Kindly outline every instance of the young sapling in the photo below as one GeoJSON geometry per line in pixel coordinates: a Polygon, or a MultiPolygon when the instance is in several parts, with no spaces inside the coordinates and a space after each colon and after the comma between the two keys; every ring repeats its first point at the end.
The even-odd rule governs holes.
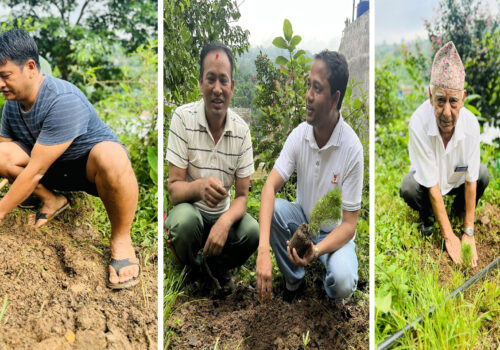
{"type": "Polygon", "coordinates": [[[472,250],[471,246],[467,243],[463,243],[461,247],[461,254],[464,268],[466,269],[464,270],[469,270],[472,266],[472,250]]]}
{"type": "Polygon", "coordinates": [[[296,248],[298,256],[302,258],[310,246],[312,240],[311,233],[315,238],[319,233],[321,225],[326,224],[333,224],[341,218],[341,202],[342,202],[340,189],[335,188],[327,193],[317,201],[311,213],[309,224],[303,223],[300,225],[290,240],[290,249],[296,248]]]}

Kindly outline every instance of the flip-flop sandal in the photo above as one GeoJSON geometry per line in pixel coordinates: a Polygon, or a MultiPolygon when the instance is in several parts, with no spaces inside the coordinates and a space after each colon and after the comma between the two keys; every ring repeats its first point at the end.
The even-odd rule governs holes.
{"type": "Polygon", "coordinates": [[[66,209],[69,208],[70,204],[68,200],[66,203],[54,212],[55,213],[50,214],[39,212],[37,212],[35,216],[35,220],[34,224],[35,226],[39,219],[48,220],[42,226],[46,225],[47,223],[58,215],[66,209]]]}
{"type": "Polygon", "coordinates": [[[106,284],[108,288],[115,289],[124,289],[132,287],[139,283],[141,274],[141,268],[140,259],[138,258],[139,261],[137,263],[131,262],[129,258],[120,259],[118,260],[111,257],[109,265],[114,269],[117,276],[119,276],[119,272],[122,268],[133,265],[137,265],[139,269],[137,277],[135,277],[125,282],[121,283],[111,283],[109,279],[110,278],[109,269],[108,272],[107,282],[106,284]]]}
{"type": "Polygon", "coordinates": [[[18,205],[19,208],[24,209],[34,209],[40,206],[41,202],[40,198],[36,196],[32,195],[31,194],[28,198],[18,205]]]}

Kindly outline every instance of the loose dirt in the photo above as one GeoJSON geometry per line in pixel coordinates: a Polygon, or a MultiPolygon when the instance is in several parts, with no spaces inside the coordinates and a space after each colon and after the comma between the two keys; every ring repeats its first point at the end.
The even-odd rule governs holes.
{"type": "Polygon", "coordinates": [[[280,290],[275,289],[275,295],[270,302],[263,304],[258,301],[256,289],[240,282],[234,292],[223,300],[210,299],[193,296],[181,296],[176,303],[178,310],[167,323],[167,331],[171,331],[175,334],[172,339],[172,349],[213,349],[217,343],[219,349],[244,349],[305,349],[303,337],[309,332],[309,343],[306,349],[368,349],[368,317],[369,313],[368,300],[351,299],[344,306],[317,294],[322,293],[321,286],[314,289],[308,288],[303,298],[291,304],[284,302],[278,294],[280,290]]]}
{"type": "MultiPolygon", "coordinates": [[[[36,229],[27,225],[28,211],[16,210],[0,224],[0,314],[6,300],[6,308],[0,323],[0,349],[36,349],[41,350],[66,349],[157,349],[157,255],[142,261],[142,278],[140,283],[131,290],[112,291],[106,287],[107,269],[109,250],[102,242],[100,235],[86,221],[89,209],[81,208],[67,210],[42,228],[36,229]]],[[[142,257],[145,251],[138,250],[142,257]]]]}
{"type": "MultiPolygon", "coordinates": [[[[480,271],[498,257],[500,250],[500,207],[486,203],[480,212],[476,214],[474,227],[476,247],[478,254],[478,265],[466,272],[467,276],[471,277],[480,271]]],[[[441,251],[439,248],[435,248],[431,255],[433,256],[434,260],[439,261],[439,280],[443,285],[452,279],[452,270],[457,268],[451,259],[446,250],[441,251]]],[[[458,230],[456,233],[459,234],[458,230]]]]}

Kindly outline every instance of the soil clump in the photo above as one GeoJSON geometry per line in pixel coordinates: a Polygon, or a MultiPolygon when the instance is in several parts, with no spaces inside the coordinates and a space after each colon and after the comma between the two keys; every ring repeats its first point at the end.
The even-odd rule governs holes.
{"type": "Polygon", "coordinates": [[[289,245],[291,250],[295,248],[299,257],[303,258],[310,245],[312,242],[311,236],[308,229],[308,225],[305,223],[301,223],[293,235],[289,245]]]}
{"type": "Polygon", "coordinates": [[[109,248],[103,244],[101,236],[85,219],[91,209],[82,207],[76,209],[68,209],[44,227],[36,229],[28,225],[28,212],[16,209],[0,224],[0,310],[5,299],[7,307],[0,323],[0,349],[157,349],[157,259],[156,254],[145,261],[141,249],[142,275],[141,282],[131,290],[112,291],[106,287],[107,271],[109,259],[109,248]]]}

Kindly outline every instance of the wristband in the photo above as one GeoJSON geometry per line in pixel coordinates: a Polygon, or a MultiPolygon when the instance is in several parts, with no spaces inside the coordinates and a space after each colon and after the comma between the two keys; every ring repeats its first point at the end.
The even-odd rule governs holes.
{"type": "Polygon", "coordinates": [[[474,235],[474,229],[472,228],[464,228],[464,233],[470,237],[473,237],[474,235]]]}
{"type": "Polygon", "coordinates": [[[314,258],[317,259],[318,259],[319,255],[319,251],[317,245],[314,245],[314,258]]]}

